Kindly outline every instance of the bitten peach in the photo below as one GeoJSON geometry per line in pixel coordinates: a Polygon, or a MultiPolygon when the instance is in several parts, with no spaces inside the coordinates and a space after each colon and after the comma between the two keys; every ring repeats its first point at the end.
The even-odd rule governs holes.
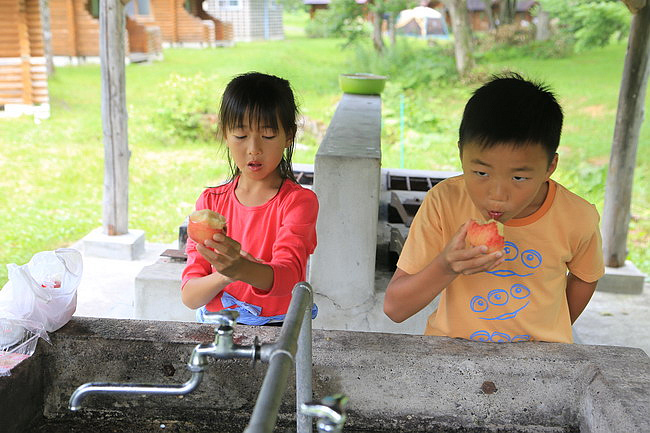
{"type": "Polygon", "coordinates": [[[225,227],[226,221],[225,217],[220,214],[209,209],[203,209],[192,212],[189,217],[187,232],[189,237],[196,242],[204,245],[205,240],[212,239],[215,234],[225,231],[225,227]]]}
{"type": "Polygon", "coordinates": [[[505,245],[505,240],[503,234],[503,224],[495,220],[490,220],[484,223],[482,223],[472,220],[468,226],[466,239],[473,247],[482,245],[486,245],[488,249],[487,253],[491,253],[496,251],[503,250],[505,245]]]}

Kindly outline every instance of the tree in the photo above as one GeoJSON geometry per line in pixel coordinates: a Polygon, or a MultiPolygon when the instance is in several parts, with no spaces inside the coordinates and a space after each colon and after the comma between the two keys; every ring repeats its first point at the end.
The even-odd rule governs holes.
{"type": "Polygon", "coordinates": [[[465,78],[473,68],[474,64],[474,60],[472,52],[472,40],[471,29],[468,10],[466,0],[443,0],[445,6],[450,12],[452,24],[452,29],[454,36],[454,43],[456,66],[457,72],[461,78],[465,78]]]}
{"type": "Polygon", "coordinates": [[[488,20],[490,30],[495,30],[497,26],[492,7],[493,5],[493,0],[481,0],[483,1],[485,13],[488,20]]]}
{"type": "Polygon", "coordinates": [[[325,13],[330,32],[335,35],[345,37],[351,43],[367,35],[363,25],[364,13],[369,13],[372,19],[372,38],[373,46],[376,52],[381,53],[386,49],[383,37],[383,22],[387,19],[388,28],[391,33],[391,42],[395,44],[394,27],[395,19],[399,12],[414,5],[416,0],[375,0],[366,4],[366,9],[361,5],[357,4],[355,0],[333,0],[325,13]]]}
{"type": "Polygon", "coordinates": [[[517,0],[498,0],[497,3],[499,6],[499,25],[508,24],[512,24],[516,13],[517,0]]]}
{"type": "Polygon", "coordinates": [[[376,51],[380,53],[384,51],[385,46],[382,35],[383,33],[383,23],[386,19],[391,41],[394,46],[396,40],[394,30],[396,18],[400,11],[410,8],[415,4],[415,0],[374,0],[368,4],[368,10],[372,13],[373,21],[373,45],[376,51]]]}

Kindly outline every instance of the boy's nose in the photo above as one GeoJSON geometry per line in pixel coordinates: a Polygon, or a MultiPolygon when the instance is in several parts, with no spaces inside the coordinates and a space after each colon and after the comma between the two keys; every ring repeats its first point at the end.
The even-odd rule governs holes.
{"type": "Polygon", "coordinates": [[[500,202],[507,201],[508,195],[507,188],[503,185],[499,183],[495,183],[491,185],[488,191],[488,198],[493,201],[500,202]]]}

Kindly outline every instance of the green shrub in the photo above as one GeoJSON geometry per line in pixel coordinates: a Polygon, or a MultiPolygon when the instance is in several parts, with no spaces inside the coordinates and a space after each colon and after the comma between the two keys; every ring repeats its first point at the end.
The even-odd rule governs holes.
{"type": "Polygon", "coordinates": [[[575,51],[582,51],[590,48],[606,46],[613,40],[623,38],[628,34],[630,25],[631,15],[623,3],[619,1],[611,0],[543,0],[540,5],[556,22],[557,31],[563,34],[565,38],[572,40],[575,44],[575,51]]]}
{"type": "Polygon", "coordinates": [[[197,74],[191,77],[174,74],[159,87],[156,105],[152,111],[153,115],[153,121],[157,127],[157,132],[162,134],[167,140],[174,142],[178,139],[211,141],[215,140],[218,127],[217,117],[219,100],[221,92],[217,87],[215,77],[206,77],[201,74],[197,74]]]}
{"type": "Polygon", "coordinates": [[[477,39],[475,55],[477,59],[485,61],[498,61],[522,58],[560,58],[565,57],[573,53],[573,39],[564,33],[555,32],[547,41],[535,41],[535,27],[523,27],[514,24],[500,26],[496,31],[480,35],[477,39]]]}
{"type": "Polygon", "coordinates": [[[306,24],[305,29],[305,34],[310,38],[322,38],[333,37],[333,29],[329,22],[329,18],[326,10],[317,10],[314,15],[312,19],[306,24]]]}
{"type": "Polygon", "coordinates": [[[403,89],[416,89],[451,81],[457,77],[454,62],[453,47],[443,44],[428,45],[425,41],[404,39],[399,38],[395,46],[388,46],[383,54],[379,55],[368,44],[364,45],[359,44],[355,45],[355,58],[352,65],[355,72],[368,72],[388,76],[391,82],[403,89]]]}
{"type": "Polygon", "coordinates": [[[312,38],[333,37],[341,37],[347,40],[346,45],[367,37],[371,34],[371,29],[370,24],[366,22],[362,14],[362,8],[353,0],[333,0],[327,9],[316,11],[314,17],[307,25],[305,29],[307,36],[312,38]]]}

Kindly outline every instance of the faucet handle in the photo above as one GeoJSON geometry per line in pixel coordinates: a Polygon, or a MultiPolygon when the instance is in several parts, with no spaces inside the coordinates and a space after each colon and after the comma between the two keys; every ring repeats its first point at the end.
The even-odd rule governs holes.
{"type": "Polygon", "coordinates": [[[239,316],[239,312],[235,310],[229,309],[226,309],[215,312],[206,312],[203,316],[207,319],[205,323],[215,323],[220,326],[226,326],[233,327],[237,322],[239,316]]]}
{"type": "Polygon", "coordinates": [[[318,432],[328,432],[332,433],[341,432],[344,424],[347,418],[345,409],[349,398],[343,394],[336,394],[324,397],[321,401],[314,401],[301,404],[300,410],[302,414],[318,418],[317,424],[318,432]]]}

